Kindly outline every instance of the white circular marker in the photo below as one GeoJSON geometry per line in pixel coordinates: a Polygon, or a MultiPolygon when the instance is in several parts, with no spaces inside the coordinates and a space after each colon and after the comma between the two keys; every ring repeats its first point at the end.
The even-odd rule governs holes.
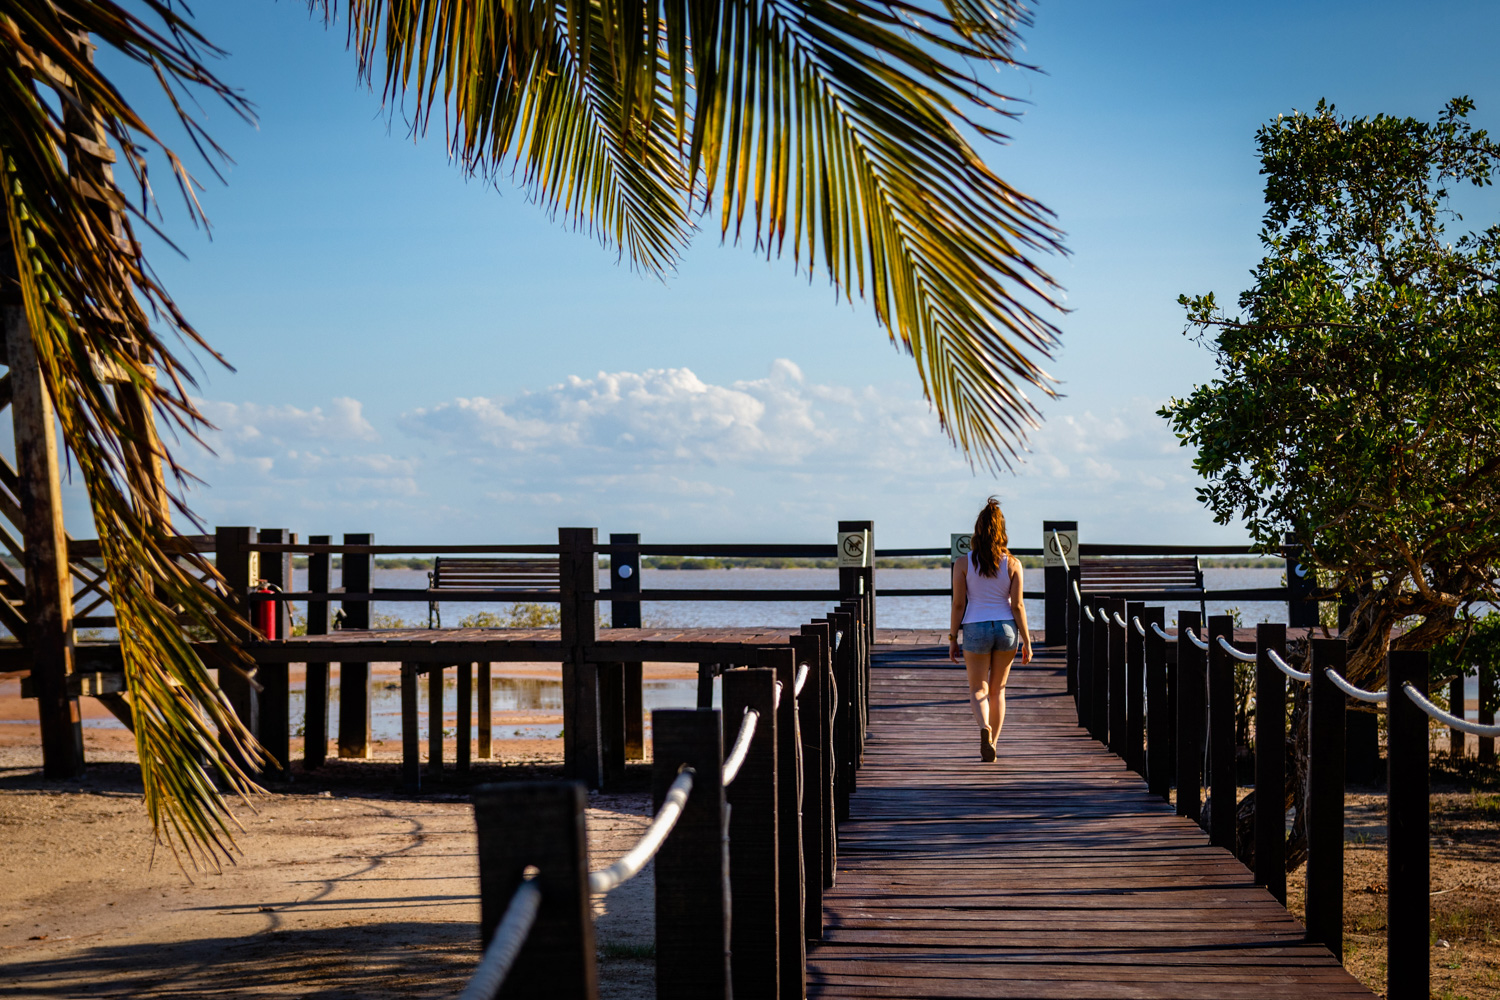
{"type": "Polygon", "coordinates": [[[619,569],[619,576],[623,579],[629,579],[633,574],[633,569],[631,565],[626,564],[621,566],[619,569]]]}

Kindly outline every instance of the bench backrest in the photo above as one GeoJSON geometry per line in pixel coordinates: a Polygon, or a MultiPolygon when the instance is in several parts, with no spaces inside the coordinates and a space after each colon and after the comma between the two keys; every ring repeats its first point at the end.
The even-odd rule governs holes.
{"type": "Polygon", "coordinates": [[[431,590],[515,590],[519,591],[554,590],[559,587],[560,563],[555,559],[459,558],[438,557],[435,561],[431,579],[431,590]]]}
{"type": "Polygon", "coordinates": [[[1080,590],[1086,592],[1151,591],[1175,590],[1203,591],[1202,569],[1196,556],[1182,557],[1083,557],[1080,561],[1080,590]]]}

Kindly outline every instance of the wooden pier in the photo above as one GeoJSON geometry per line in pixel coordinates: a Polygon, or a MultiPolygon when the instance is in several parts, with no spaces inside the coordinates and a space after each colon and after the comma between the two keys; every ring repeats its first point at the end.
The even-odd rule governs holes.
{"type": "Polygon", "coordinates": [[[1091,997],[1230,998],[1374,996],[1342,968],[1326,947],[1306,942],[1306,931],[1228,850],[1210,845],[1202,830],[1148,790],[1141,778],[1078,726],[1060,649],[1042,649],[1031,666],[1013,668],[1008,687],[1008,714],[996,764],[980,763],[964,674],[939,648],[877,646],[871,671],[870,734],[849,819],[840,826],[837,884],[823,894],[826,933],[808,952],[809,996],[830,998],[1091,997]]]}

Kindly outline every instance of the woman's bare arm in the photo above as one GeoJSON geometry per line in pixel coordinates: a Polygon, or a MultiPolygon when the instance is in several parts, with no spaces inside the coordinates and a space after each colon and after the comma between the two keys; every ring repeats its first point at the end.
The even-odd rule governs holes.
{"type": "Polygon", "coordinates": [[[1032,647],[1024,599],[1023,570],[1019,558],[1012,556],[1009,600],[1021,639],[1021,663],[1028,664],[1032,658],[1032,647]]]}
{"type": "Polygon", "coordinates": [[[950,662],[959,662],[959,648],[957,638],[967,601],[966,588],[966,574],[964,564],[962,560],[954,562],[952,577],[952,600],[950,612],[949,647],[950,662]]]}

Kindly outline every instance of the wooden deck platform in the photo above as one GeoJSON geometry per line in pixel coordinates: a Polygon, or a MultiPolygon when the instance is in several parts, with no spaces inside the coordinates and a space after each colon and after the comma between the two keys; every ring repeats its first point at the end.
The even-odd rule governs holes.
{"type": "Polygon", "coordinates": [[[1206,835],[1157,798],[1113,755],[1077,727],[1059,650],[1041,650],[1033,665],[1013,671],[998,764],[981,764],[962,671],[936,649],[877,647],[872,675],[870,738],[849,822],[840,825],[837,885],[824,894],[828,931],[809,954],[810,996],[823,998],[1116,997],[1187,998],[1272,998],[1374,996],[1339,966],[1326,949],[1303,942],[1304,928],[1226,851],[1208,846],[1206,835]]]}

